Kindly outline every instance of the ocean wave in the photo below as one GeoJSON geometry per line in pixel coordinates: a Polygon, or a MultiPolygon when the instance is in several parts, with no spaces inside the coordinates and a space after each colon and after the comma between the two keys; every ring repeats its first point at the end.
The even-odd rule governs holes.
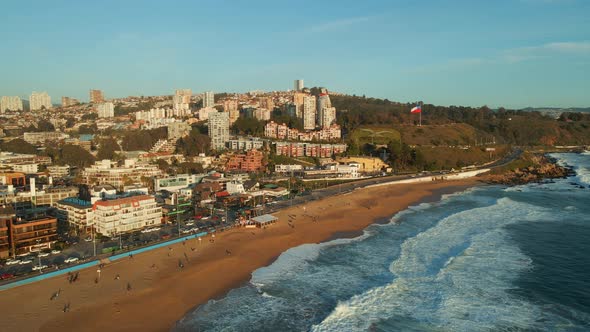
{"type": "Polygon", "coordinates": [[[508,237],[502,227],[518,220],[537,220],[551,211],[540,211],[537,207],[502,198],[493,206],[469,210],[449,216],[435,226],[405,241],[400,256],[389,267],[395,278],[390,284],[374,288],[339,303],[330,315],[319,324],[312,326],[314,331],[365,330],[397,315],[411,317],[419,322],[452,330],[478,330],[496,327],[504,322],[508,326],[533,326],[539,309],[533,305],[510,295],[512,283],[519,273],[530,268],[531,262],[508,237]],[[484,222],[480,219],[483,215],[487,216],[484,222]]]}
{"type": "Polygon", "coordinates": [[[307,268],[307,262],[316,260],[319,257],[321,250],[329,247],[348,244],[354,242],[361,241],[373,235],[373,232],[367,227],[360,236],[352,238],[341,238],[317,244],[305,244],[289,249],[284,252],[271,264],[265,267],[259,268],[252,273],[251,283],[260,287],[285,279],[285,277],[299,273],[307,268]]]}
{"type": "Polygon", "coordinates": [[[568,167],[572,167],[576,174],[574,178],[577,182],[586,186],[590,186],[590,154],[584,153],[579,154],[565,153],[554,153],[549,155],[557,160],[558,165],[568,167]]]}

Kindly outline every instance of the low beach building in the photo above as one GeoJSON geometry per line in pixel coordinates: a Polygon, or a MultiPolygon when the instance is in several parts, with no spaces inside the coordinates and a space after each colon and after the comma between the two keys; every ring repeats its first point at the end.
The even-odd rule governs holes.
{"type": "Polygon", "coordinates": [[[42,218],[27,220],[19,218],[15,220],[11,220],[9,224],[11,251],[14,255],[33,251],[37,251],[51,248],[52,244],[57,242],[57,219],[52,217],[40,217],[42,218]]]}
{"type": "Polygon", "coordinates": [[[162,220],[162,209],[158,206],[154,197],[147,195],[134,196],[108,200],[99,200],[93,204],[94,219],[95,229],[97,233],[109,236],[113,236],[117,234],[135,231],[143,228],[161,224],[162,220]]]}
{"type": "Polygon", "coordinates": [[[85,233],[90,232],[94,222],[93,206],[91,202],[73,197],[58,201],[57,207],[58,211],[57,216],[58,220],[68,223],[70,227],[74,227],[78,232],[85,233]]]}

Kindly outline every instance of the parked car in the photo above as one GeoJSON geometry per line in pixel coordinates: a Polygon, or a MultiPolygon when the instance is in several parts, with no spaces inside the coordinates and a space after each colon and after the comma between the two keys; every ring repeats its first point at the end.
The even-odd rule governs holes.
{"type": "Polygon", "coordinates": [[[49,253],[45,252],[41,252],[37,255],[40,257],[45,257],[49,256],[49,253]]]}
{"type": "Polygon", "coordinates": [[[28,260],[23,260],[19,262],[20,265],[24,265],[27,264],[32,263],[32,260],[26,259],[28,260]]]}
{"type": "Polygon", "coordinates": [[[61,251],[56,249],[55,249],[51,251],[51,254],[57,254],[61,253],[61,251]]]}
{"type": "Polygon", "coordinates": [[[22,261],[18,260],[7,260],[5,264],[8,265],[13,265],[18,264],[22,261]]]}
{"type": "Polygon", "coordinates": [[[9,273],[5,273],[0,275],[0,280],[5,280],[10,279],[15,277],[14,274],[9,273]]]}
{"type": "Polygon", "coordinates": [[[185,223],[185,225],[190,226],[194,225],[194,222],[193,221],[189,221],[185,223]]]}
{"type": "Polygon", "coordinates": [[[191,232],[191,229],[182,229],[181,232],[183,234],[187,234],[191,232]]]}
{"type": "Polygon", "coordinates": [[[35,271],[41,270],[46,268],[49,266],[45,265],[37,265],[33,266],[32,270],[35,271]]]}
{"type": "Polygon", "coordinates": [[[94,240],[90,237],[83,239],[87,242],[91,242],[94,240]]]}
{"type": "Polygon", "coordinates": [[[64,262],[67,263],[71,263],[75,262],[79,260],[79,258],[75,257],[71,257],[67,258],[64,262]]]}

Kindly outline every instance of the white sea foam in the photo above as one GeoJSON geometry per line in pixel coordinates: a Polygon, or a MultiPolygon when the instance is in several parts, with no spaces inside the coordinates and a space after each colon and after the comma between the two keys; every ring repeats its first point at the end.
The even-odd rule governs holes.
{"type": "Polygon", "coordinates": [[[367,330],[374,322],[388,319],[393,315],[408,316],[418,321],[455,331],[494,329],[494,324],[525,327],[534,325],[539,309],[532,304],[513,297],[507,292],[518,273],[530,268],[530,261],[508,237],[502,227],[518,220],[537,220],[551,212],[502,197],[496,205],[464,211],[448,217],[435,226],[405,241],[402,245],[401,256],[390,265],[390,270],[396,277],[393,282],[385,286],[373,288],[346,301],[340,302],[329,316],[313,327],[313,331],[367,330]]]}
{"type": "Polygon", "coordinates": [[[572,167],[576,173],[576,180],[580,183],[589,187],[590,183],[590,154],[586,153],[577,154],[567,153],[555,153],[549,155],[557,160],[558,165],[572,167]]]}
{"type": "Polygon", "coordinates": [[[369,237],[374,233],[369,229],[365,229],[361,235],[353,238],[341,238],[318,244],[305,244],[289,249],[284,252],[270,265],[256,270],[252,273],[252,277],[250,283],[254,285],[259,289],[263,286],[278,281],[284,280],[287,276],[296,274],[306,269],[308,262],[316,260],[320,254],[321,250],[328,247],[347,244],[357,241],[361,241],[369,237]]]}

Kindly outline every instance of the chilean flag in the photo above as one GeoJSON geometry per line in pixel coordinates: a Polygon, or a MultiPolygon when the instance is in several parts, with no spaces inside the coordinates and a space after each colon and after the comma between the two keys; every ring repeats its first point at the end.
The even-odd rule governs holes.
{"type": "Polygon", "coordinates": [[[413,108],[412,108],[410,112],[413,113],[421,113],[421,107],[422,106],[418,105],[416,106],[413,108]]]}

